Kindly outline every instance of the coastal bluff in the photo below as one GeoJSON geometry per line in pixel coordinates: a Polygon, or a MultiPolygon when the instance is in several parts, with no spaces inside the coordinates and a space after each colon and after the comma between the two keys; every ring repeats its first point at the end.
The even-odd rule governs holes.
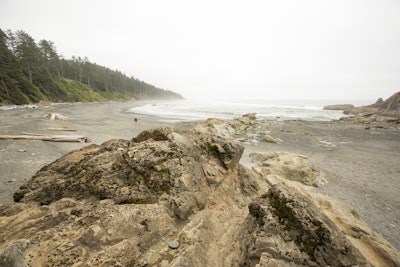
{"type": "Polygon", "coordinates": [[[100,145],[90,145],[71,152],[42,168],[13,195],[16,203],[0,205],[0,265],[26,264],[34,266],[272,266],[400,266],[400,252],[364,223],[352,208],[335,199],[321,194],[315,187],[324,180],[323,175],[302,156],[285,153],[252,154],[253,168],[244,166],[239,162],[245,150],[236,137],[250,129],[255,122],[255,114],[249,114],[232,121],[210,119],[188,130],[181,130],[171,127],[163,127],[144,131],[131,140],[117,139],[107,141],[100,145]]]}
{"type": "Polygon", "coordinates": [[[341,118],[341,120],[353,122],[366,125],[367,128],[371,127],[382,128],[400,128],[400,92],[397,92],[390,97],[384,101],[381,97],[373,104],[366,106],[350,108],[345,109],[344,113],[351,116],[341,118]]]}

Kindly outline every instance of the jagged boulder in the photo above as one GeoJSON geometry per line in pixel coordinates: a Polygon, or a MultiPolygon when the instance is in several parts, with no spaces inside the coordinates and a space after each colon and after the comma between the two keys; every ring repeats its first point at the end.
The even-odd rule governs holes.
{"type": "Polygon", "coordinates": [[[379,98],[375,103],[369,106],[370,107],[376,108],[380,108],[384,106],[385,105],[385,101],[381,98],[379,98]]]}

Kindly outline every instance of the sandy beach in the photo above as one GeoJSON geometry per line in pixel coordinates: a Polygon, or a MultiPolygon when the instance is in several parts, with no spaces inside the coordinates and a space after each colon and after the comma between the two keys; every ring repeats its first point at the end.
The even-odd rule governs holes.
{"type": "MultiPolygon", "coordinates": [[[[400,186],[400,132],[388,129],[374,129],[366,130],[362,125],[355,125],[348,122],[260,121],[261,128],[270,130],[273,137],[282,139],[282,143],[267,143],[254,138],[253,142],[244,143],[245,151],[242,161],[245,165],[249,163],[247,156],[250,152],[286,151],[306,155],[316,167],[324,173],[329,182],[318,189],[322,192],[337,198],[352,206],[369,225],[400,250],[399,232],[400,222],[400,200],[399,196],[400,186]]],[[[182,129],[190,128],[195,123],[168,123],[155,117],[138,115],[126,111],[143,102],[107,102],[105,103],[85,103],[61,104],[31,108],[20,108],[9,110],[0,110],[0,135],[18,135],[24,132],[47,134],[67,134],[88,136],[96,145],[108,140],[119,138],[130,139],[146,129],[169,125],[182,129]],[[45,115],[52,112],[68,117],[68,121],[45,119],[45,115]],[[75,128],[77,132],[65,132],[49,130],[58,127],[75,128]]],[[[43,166],[57,159],[68,152],[88,145],[84,143],[69,143],[23,140],[0,140],[0,203],[10,203],[14,192],[43,166]]]]}

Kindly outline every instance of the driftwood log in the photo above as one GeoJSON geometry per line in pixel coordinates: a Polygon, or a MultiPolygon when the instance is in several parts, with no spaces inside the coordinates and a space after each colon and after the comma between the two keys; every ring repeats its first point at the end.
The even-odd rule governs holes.
{"type": "Polygon", "coordinates": [[[90,138],[84,136],[72,135],[53,135],[39,134],[23,132],[23,135],[0,135],[0,139],[14,139],[35,140],[49,141],[56,142],[76,142],[87,143],[91,142],[90,138]]]}
{"type": "Polygon", "coordinates": [[[58,113],[49,113],[45,115],[42,117],[50,119],[51,120],[59,120],[68,121],[68,118],[58,113]]]}

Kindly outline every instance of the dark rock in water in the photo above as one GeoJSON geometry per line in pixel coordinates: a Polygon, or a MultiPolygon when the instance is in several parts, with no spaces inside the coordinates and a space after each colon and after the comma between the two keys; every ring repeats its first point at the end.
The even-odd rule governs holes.
{"type": "Polygon", "coordinates": [[[171,241],[168,246],[168,247],[172,249],[176,249],[179,248],[180,244],[177,240],[173,240],[175,241],[171,241]]]}
{"type": "Polygon", "coordinates": [[[256,113],[249,113],[244,115],[241,117],[246,118],[250,120],[256,120],[256,113]]]}
{"type": "Polygon", "coordinates": [[[328,105],[323,107],[324,110],[341,110],[345,111],[350,110],[354,108],[354,105],[350,104],[337,104],[333,105],[328,105]]]}

